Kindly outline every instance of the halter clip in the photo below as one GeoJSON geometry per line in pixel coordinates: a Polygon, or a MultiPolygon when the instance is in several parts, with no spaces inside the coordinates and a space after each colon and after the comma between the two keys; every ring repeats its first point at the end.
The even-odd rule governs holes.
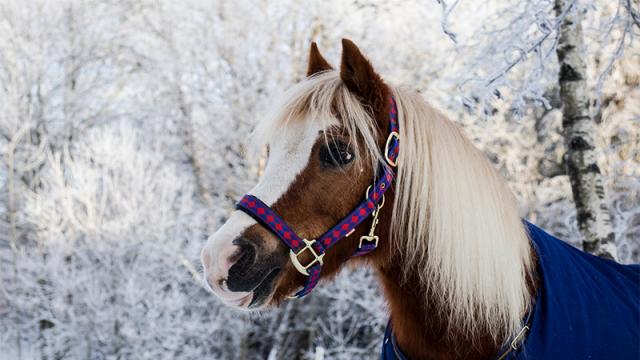
{"type": "MultiPolygon", "coordinates": [[[[379,221],[378,217],[381,210],[385,203],[385,198],[382,194],[381,202],[377,205],[375,210],[372,213],[372,223],[368,235],[361,236],[359,242],[358,249],[362,249],[363,245],[363,241],[370,244],[373,244],[373,248],[378,248],[379,237],[375,234],[375,230],[377,225],[379,221]]],[[[367,200],[369,197],[369,192],[372,186],[369,186],[365,194],[367,200]]]]}

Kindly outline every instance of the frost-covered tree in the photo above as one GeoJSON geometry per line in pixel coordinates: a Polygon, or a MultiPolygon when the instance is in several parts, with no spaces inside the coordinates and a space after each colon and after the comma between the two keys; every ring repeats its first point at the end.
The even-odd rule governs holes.
{"type": "MultiPolygon", "coordinates": [[[[535,144],[540,147],[526,161],[537,165],[536,182],[567,182],[573,195],[576,215],[571,216],[577,223],[584,240],[580,241],[586,251],[610,258],[616,257],[615,235],[610,220],[612,211],[614,228],[617,222],[614,200],[607,200],[606,192],[615,198],[617,191],[612,183],[619,180],[611,176],[607,186],[607,168],[603,165],[613,153],[603,153],[613,135],[605,131],[620,126],[625,127],[638,120],[636,110],[630,106],[616,114],[618,122],[602,117],[603,109],[612,105],[606,98],[625,91],[633,92],[637,69],[626,62],[638,57],[634,40],[638,33],[638,12],[628,0],[612,2],[574,0],[558,2],[546,1],[514,2],[500,2],[487,20],[481,22],[482,30],[467,38],[464,31],[454,39],[459,43],[458,50],[471,60],[460,66],[458,82],[463,104],[472,112],[482,114],[487,118],[502,113],[513,128],[528,128],[535,131],[535,144]],[[612,86],[612,78],[630,71],[624,83],[612,86]],[[579,72],[581,81],[570,80],[566,75],[569,68],[579,72]],[[532,115],[535,121],[533,130],[527,123],[532,115]],[[582,145],[581,149],[575,148],[579,140],[582,145]]],[[[444,3],[446,32],[455,34],[456,14],[463,1],[444,3]]],[[[574,225],[567,224],[569,228],[560,232],[576,243],[574,225]]],[[[521,196],[532,197],[531,191],[514,186],[521,196]]],[[[618,248],[627,248],[630,238],[618,240],[618,248]]],[[[633,222],[628,222],[625,226],[634,227],[633,222]]],[[[557,219],[569,219],[564,214],[557,219]]]]}
{"type": "MultiPolygon", "coordinates": [[[[329,59],[338,60],[339,39],[350,36],[363,47],[386,79],[421,90],[425,97],[459,123],[501,170],[521,200],[523,215],[577,245],[580,241],[570,184],[563,170],[562,117],[555,56],[560,18],[550,1],[429,2],[421,1],[263,1],[191,0],[180,2],[150,0],[100,1],[4,0],[0,6],[0,358],[21,359],[129,358],[232,359],[368,359],[377,356],[386,318],[385,306],[370,270],[346,271],[307,298],[258,315],[231,313],[200,285],[199,250],[206,237],[226,218],[236,199],[253,184],[259,171],[261,151],[247,141],[250,131],[284,89],[304,76],[309,42],[316,40],[329,59]]],[[[627,262],[640,260],[640,156],[640,101],[636,14],[628,1],[593,3],[575,2],[583,17],[588,85],[600,148],[607,150],[598,155],[620,259],[627,262]]]]}

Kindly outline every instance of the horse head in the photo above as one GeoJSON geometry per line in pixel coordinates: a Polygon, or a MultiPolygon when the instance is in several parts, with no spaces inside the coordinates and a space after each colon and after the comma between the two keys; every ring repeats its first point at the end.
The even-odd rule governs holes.
{"type": "MultiPolygon", "coordinates": [[[[375,215],[381,215],[382,192],[390,202],[393,190],[377,192],[371,190],[370,185],[376,186],[376,178],[392,176],[383,153],[388,144],[390,130],[389,115],[391,110],[390,91],[354,43],[343,39],[343,52],[339,71],[334,70],[322,56],[314,42],[310,51],[307,78],[291,90],[279,112],[257,128],[256,134],[268,140],[269,155],[264,173],[257,184],[239,204],[239,209],[233,212],[226,223],[208,239],[201,256],[207,285],[227,304],[244,309],[253,309],[280,302],[293,295],[313,278],[313,286],[320,278],[333,275],[364,245],[380,253],[388,251],[387,242],[372,243],[373,237],[384,235],[372,233],[368,242],[363,237],[369,236],[375,215]],[[347,216],[356,221],[349,225],[341,224],[347,216]],[[309,274],[311,270],[322,267],[320,272],[309,274]],[[365,206],[352,215],[359,204],[365,206]]],[[[398,136],[396,131],[392,143],[397,144],[398,136]]]]}

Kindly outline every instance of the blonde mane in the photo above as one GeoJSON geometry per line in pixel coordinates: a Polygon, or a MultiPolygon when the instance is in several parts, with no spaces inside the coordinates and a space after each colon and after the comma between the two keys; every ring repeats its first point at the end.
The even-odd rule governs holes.
{"type": "MultiPolygon", "coordinates": [[[[403,257],[406,272],[418,273],[423,285],[424,296],[436,294],[438,303],[443,305],[442,313],[449,317],[449,321],[468,335],[487,330],[495,339],[516,333],[520,329],[522,316],[527,312],[530,301],[526,280],[532,265],[528,236],[519,216],[515,198],[505,182],[482,153],[465,137],[460,129],[427,104],[419,94],[402,88],[390,87],[398,105],[400,129],[400,149],[392,224],[392,240],[396,252],[403,257]]],[[[302,119],[313,119],[308,121],[336,122],[336,116],[342,120],[342,125],[354,141],[356,153],[363,154],[375,164],[381,157],[381,151],[378,147],[375,122],[368,113],[342,82],[337,71],[327,71],[302,81],[289,91],[270,118],[260,124],[254,135],[267,142],[286,129],[287,122],[302,119]]]]}

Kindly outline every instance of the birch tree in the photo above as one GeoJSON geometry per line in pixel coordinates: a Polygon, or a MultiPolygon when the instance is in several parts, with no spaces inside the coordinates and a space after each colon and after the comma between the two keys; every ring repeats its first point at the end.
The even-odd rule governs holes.
{"type": "Polygon", "coordinates": [[[556,51],[559,63],[559,74],[558,79],[563,110],[563,118],[562,123],[566,149],[564,162],[570,181],[577,212],[577,219],[580,230],[584,236],[583,249],[588,252],[599,256],[612,259],[616,259],[615,235],[612,230],[610,214],[605,199],[602,174],[598,164],[598,156],[599,150],[596,143],[596,127],[590,108],[590,99],[587,82],[587,68],[585,60],[585,47],[580,14],[571,1],[555,0],[555,10],[558,15],[565,14],[560,26],[560,36],[556,51]]]}

